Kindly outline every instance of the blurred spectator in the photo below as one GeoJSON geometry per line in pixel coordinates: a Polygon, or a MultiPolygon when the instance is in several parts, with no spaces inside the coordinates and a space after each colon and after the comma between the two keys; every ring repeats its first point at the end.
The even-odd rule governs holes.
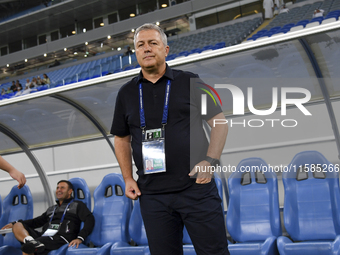
{"type": "Polygon", "coordinates": [[[12,81],[12,86],[11,84],[10,90],[12,90],[12,92],[17,92],[17,88],[15,82],[16,81],[12,81]]]}
{"type": "Polygon", "coordinates": [[[171,1],[171,6],[176,5],[176,1],[174,0],[171,1]]]}
{"type": "Polygon", "coordinates": [[[51,83],[49,77],[45,74],[43,74],[43,78],[42,81],[44,85],[49,84],[51,83]]]}
{"type": "Polygon", "coordinates": [[[273,16],[273,6],[274,8],[273,0],[264,0],[263,3],[263,8],[265,12],[264,18],[267,19],[271,19],[273,16]]]}
{"type": "Polygon", "coordinates": [[[279,9],[281,5],[281,1],[279,0],[274,0],[274,9],[275,7],[275,3],[277,7],[279,9]]]}
{"type": "Polygon", "coordinates": [[[16,85],[17,91],[21,91],[23,88],[20,82],[19,81],[18,79],[16,82],[16,85]]]}
{"type": "Polygon", "coordinates": [[[30,87],[31,84],[30,79],[27,78],[26,80],[25,89],[30,87]]]}
{"type": "Polygon", "coordinates": [[[5,95],[6,93],[5,89],[3,88],[2,87],[1,95],[5,95]]]}
{"type": "Polygon", "coordinates": [[[37,83],[37,78],[33,77],[32,80],[31,84],[30,84],[29,88],[36,88],[38,86],[37,83]]]}
{"type": "Polygon", "coordinates": [[[60,65],[60,63],[56,58],[53,64],[49,66],[49,68],[54,67],[60,65]]]}
{"type": "Polygon", "coordinates": [[[283,5],[280,11],[280,15],[282,13],[289,13],[289,9],[285,7],[287,6],[284,4],[283,5]]]}
{"type": "Polygon", "coordinates": [[[132,55],[133,53],[129,45],[127,48],[127,51],[123,54],[126,56],[132,55]]]}
{"type": "Polygon", "coordinates": [[[324,13],[324,10],[322,9],[317,8],[317,10],[316,8],[313,14],[313,18],[319,17],[323,17],[324,13]]]}
{"type": "Polygon", "coordinates": [[[40,76],[37,76],[37,84],[38,86],[43,85],[42,78],[41,80],[40,76]]]}
{"type": "Polygon", "coordinates": [[[9,88],[11,87],[8,87],[6,93],[7,94],[14,92],[9,88]]]}
{"type": "Polygon", "coordinates": [[[279,9],[277,5],[278,4],[274,4],[274,10],[273,15],[275,16],[279,14],[279,9]]]}

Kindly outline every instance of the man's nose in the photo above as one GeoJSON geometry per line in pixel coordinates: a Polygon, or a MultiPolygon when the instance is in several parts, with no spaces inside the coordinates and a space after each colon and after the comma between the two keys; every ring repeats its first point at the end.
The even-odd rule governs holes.
{"type": "Polygon", "coordinates": [[[146,44],[142,47],[144,47],[144,51],[147,52],[151,51],[151,48],[149,44],[146,44]]]}

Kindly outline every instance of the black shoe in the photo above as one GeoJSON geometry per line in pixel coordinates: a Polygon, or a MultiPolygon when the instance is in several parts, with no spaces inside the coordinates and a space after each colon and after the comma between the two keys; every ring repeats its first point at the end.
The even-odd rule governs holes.
{"type": "Polygon", "coordinates": [[[30,253],[40,252],[44,251],[45,247],[46,246],[42,243],[36,240],[30,240],[32,241],[27,241],[21,246],[21,250],[25,253],[32,254],[30,253]]]}

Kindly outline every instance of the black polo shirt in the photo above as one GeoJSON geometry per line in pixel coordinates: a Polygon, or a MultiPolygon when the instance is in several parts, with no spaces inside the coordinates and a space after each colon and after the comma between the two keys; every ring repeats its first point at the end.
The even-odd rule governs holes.
{"type": "Polygon", "coordinates": [[[201,94],[206,92],[198,88],[203,86],[199,83],[198,75],[188,72],[172,69],[167,65],[165,74],[155,84],[143,78],[142,72],[136,77],[121,87],[117,97],[113,121],[111,129],[111,134],[121,136],[131,135],[132,139],[131,144],[133,151],[133,157],[139,177],[137,182],[142,194],[153,194],[180,191],[189,187],[195,182],[195,179],[189,177],[188,174],[194,166],[205,158],[207,152],[208,144],[202,125],[202,119],[208,120],[222,111],[219,105],[215,105],[212,99],[208,96],[208,111],[207,115],[201,116],[201,94]],[[142,156],[142,131],[140,127],[139,104],[139,85],[142,81],[146,128],[149,129],[161,128],[163,112],[166,84],[169,79],[171,82],[171,88],[169,100],[169,109],[167,125],[165,127],[165,143],[166,165],[166,172],[149,174],[144,175],[142,156]],[[199,148],[198,152],[190,153],[190,148],[199,148]]]}

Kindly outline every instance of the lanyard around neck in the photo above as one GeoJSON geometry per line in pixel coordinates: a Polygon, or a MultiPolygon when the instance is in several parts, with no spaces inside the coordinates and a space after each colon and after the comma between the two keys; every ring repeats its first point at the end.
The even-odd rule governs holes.
{"type": "MultiPolygon", "coordinates": [[[[169,98],[170,94],[171,84],[170,78],[167,82],[166,86],[164,103],[162,121],[162,125],[163,129],[166,124],[167,124],[168,114],[169,98]]],[[[144,131],[146,126],[145,117],[144,105],[143,98],[143,90],[142,81],[139,85],[139,104],[140,122],[140,126],[144,133],[144,131]]]]}
{"type": "MultiPolygon", "coordinates": [[[[60,222],[60,226],[62,224],[66,213],[68,208],[73,201],[73,198],[68,204],[65,209],[60,222]]],[[[48,223],[51,223],[54,216],[56,210],[58,206],[58,204],[54,209],[52,215],[50,219],[50,222],[48,223]]]]}

